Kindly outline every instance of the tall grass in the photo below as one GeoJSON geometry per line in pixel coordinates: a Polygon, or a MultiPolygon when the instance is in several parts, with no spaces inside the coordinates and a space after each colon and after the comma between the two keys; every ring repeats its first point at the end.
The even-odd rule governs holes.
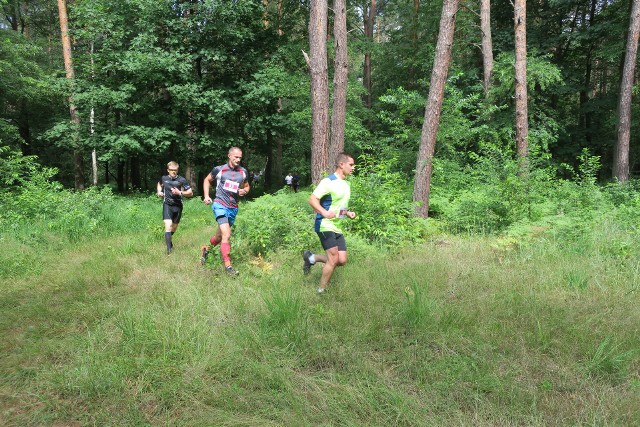
{"type": "MultiPolygon", "coordinates": [[[[503,235],[462,237],[438,235],[418,245],[377,246],[353,234],[348,236],[350,264],[337,270],[327,295],[315,295],[321,268],[313,267],[310,276],[302,276],[299,248],[321,249],[309,230],[298,230],[295,239],[263,240],[254,252],[250,222],[262,217],[266,202],[241,207],[231,253],[241,274],[236,279],[225,276],[215,250],[208,265],[200,266],[198,249],[214,231],[210,210],[195,199],[187,202],[172,256],[164,256],[160,202],[144,198],[111,200],[103,222],[93,234],[68,233],[35,223],[2,234],[0,309],[0,425],[377,425],[381,426],[454,425],[635,425],[640,423],[640,316],[637,273],[640,265],[640,246],[629,227],[628,216],[618,211],[593,219],[579,234],[555,219],[547,224],[522,224],[503,235]]],[[[304,196],[280,195],[273,202],[279,219],[292,227],[313,226],[310,211],[305,225],[288,215],[304,202],[304,196]]],[[[280,231],[276,224],[264,224],[261,233],[280,231]]]]}

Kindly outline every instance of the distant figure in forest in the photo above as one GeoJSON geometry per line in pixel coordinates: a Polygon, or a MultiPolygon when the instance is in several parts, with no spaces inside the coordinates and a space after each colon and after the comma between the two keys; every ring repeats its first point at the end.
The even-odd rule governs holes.
{"type": "Polygon", "coordinates": [[[347,248],[341,225],[344,218],[353,219],[357,216],[355,212],[348,210],[348,205],[350,198],[350,184],[345,181],[346,177],[352,174],[354,166],[354,157],[346,153],[340,153],[336,160],[336,169],[334,173],[320,182],[307,201],[316,213],[314,229],[318,235],[326,255],[314,254],[308,250],[303,251],[303,271],[305,275],[309,274],[311,266],[318,262],[324,263],[320,284],[317,290],[318,294],[324,293],[337,266],[344,266],[347,262],[347,248]]]}
{"type": "Polygon", "coordinates": [[[289,172],[285,178],[285,183],[292,191],[293,189],[292,183],[293,181],[293,177],[291,173],[289,172]]]}
{"type": "Polygon", "coordinates": [[[161,177],[157,184],[157,196],[163,198],[163,219],[165,230],[166,254],[171,255],[173,248],[172,237],[178,227],[181,218],[183,207],[182,197],[193,197],[193,192],[187,180],[183,177],[178,175],[179,164],[174,161],[170,161],[167,165],[167,170],[168,174],[161,177]]]}
{"type": "Polygon", "coordinates": [[[300,177],[298,173],[296,172],[295,171],[292,177],[292,187],[295,193],[296,192],[297,193],[299,189],[300,183],[300,177]]]}
{"type": "Polygon", "coordinates": [[[234,224],[238,209],[238,198],[246,195],[250,192],[249,175],[246,169],[240,165],[242,158],[242,150],[237,147],[232,147],[228,152],[228,163],[219,166],[215,166],[205,178],[203,184],[204,197],[203,202],[207,205],[212,204],[213,213],[218,226],[216,232],[210,239],[210,246],[203,246],[201,257],[202,265],[206,262],[210,249],[219,244],[221,256],[227,273],[232,276],[238,275],[238,271],[232,266],[230,251],[231,228],[234,224]],[[215,199],[210,198],[210,184],[216,182],[215,199]]]}

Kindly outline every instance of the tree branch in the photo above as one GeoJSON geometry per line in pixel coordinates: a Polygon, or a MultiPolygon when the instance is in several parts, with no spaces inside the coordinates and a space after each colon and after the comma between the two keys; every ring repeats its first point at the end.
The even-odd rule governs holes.
{"type": "Polygon", "coordinates": [[[463,8],[474,14],[478,17],[480,17],[480,14],[466,5],[466,4],[463,3],[459,5],[463,8]]]}
{"type": "Polygon", "coordinates": [[[311,68],[310,59],[307,53],[303,50],[302,49],[302,53],[309,68],[311,68]]]}

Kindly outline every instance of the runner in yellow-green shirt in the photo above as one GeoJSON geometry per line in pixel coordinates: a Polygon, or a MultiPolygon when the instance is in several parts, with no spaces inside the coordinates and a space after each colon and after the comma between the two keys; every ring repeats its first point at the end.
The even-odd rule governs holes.
{"type": "Polygon", "coordinates": [[[340,153],[336,160],[336,169],[334,173],[321,181],[309,198],[308,202],[316,213],[315,230],[325,251],[325,255],[312,253],[306,249],[303,253],[303,271],[305,275],[309,274],[311,266],[318,262],[324,263],[319,287],[317,291],[320,294],[324,293],[329,283],[336,266],[344,266],[347,262],[347,246],[341,226],[342,221],[346,218],[355,219],[356,213],[347,209],[350,197],[350,188],[349,183],[345,181],[346,176],[352,175],[354,167],[354,157],[346,153],[340,153]]]}

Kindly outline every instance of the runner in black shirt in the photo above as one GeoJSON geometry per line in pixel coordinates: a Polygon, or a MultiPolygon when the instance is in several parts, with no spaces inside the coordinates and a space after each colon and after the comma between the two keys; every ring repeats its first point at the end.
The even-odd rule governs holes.
{"type": "Polygon", "coordinates": [[[168,175],[163,175],[157,184],[157,196],[163,198],[163,220],[165,227],[166,254],[170,255],[173,247],[172,240],[172,236],[175,232],[179,224],[183,208],[182,197],[193,197],[193,192],[187,180],[183,177],[178,175],[179,163],[172,161],[167,164],[168,175]]]}

